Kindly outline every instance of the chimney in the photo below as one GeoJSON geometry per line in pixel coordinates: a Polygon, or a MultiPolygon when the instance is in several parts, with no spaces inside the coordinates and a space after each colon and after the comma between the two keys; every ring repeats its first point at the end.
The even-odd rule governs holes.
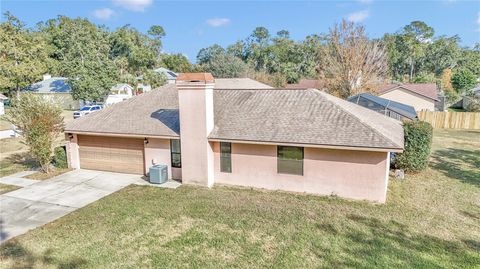
{"type": "Polygon", "coordinates": [[[213,92],[214,86],[214,77],[209,73],[183,73],[176,78],[176,85],[178,92],[180,128],[182,174],[182,183],[200,185],[210,187],[214,184],[214,157],[213,148],[207,138],[214,127],[213,92]]]}
{"type": "Polygon", "coordinates": [[[51,78],[51,75],[47,73],[48,74],[44,74],[43,77],[43,81],[47,80],[51,78]]]}

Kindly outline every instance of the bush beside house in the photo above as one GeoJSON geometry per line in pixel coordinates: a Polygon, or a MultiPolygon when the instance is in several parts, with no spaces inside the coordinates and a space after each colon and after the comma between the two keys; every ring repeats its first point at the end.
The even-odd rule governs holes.
{"type": "Polygon", "coordinates": [[[427,167],[432,144],[433,128],[429,123],[422,121],[412,121],[408,122],[404,122],[404,130],[405,148],[403,153],[397,155],[395,162],[395,167],[409,172],[413,172],[423,170],[427,167]]]}

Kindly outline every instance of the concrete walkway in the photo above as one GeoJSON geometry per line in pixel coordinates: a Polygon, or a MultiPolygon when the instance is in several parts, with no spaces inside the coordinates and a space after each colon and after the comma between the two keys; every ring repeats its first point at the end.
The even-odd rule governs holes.
{"type": "Polygon", "coordinates": [[[47,180],[41,181],[22,179],[18,174],[0,179],[1,183],[21,186],[24,188],[0,195],[0,241],[4,241],[24,233],[30,230],[48,223],[69,213],[75,210],[98,200],[131,184],[144,182],[139,175],[133,175],[98,171],[84,170],[80,169],[69,172],[47,180]]]}
{"type": "Polygon", "coordinates": [[[20,187],[24,187],[29,186],[33,184],[41,182],[39,180],[35,180],[24,178],[25,176],[30,175],[37,172],[38,171],[24,171],[0,178],[0,183],[17,186],[20,187]]]}

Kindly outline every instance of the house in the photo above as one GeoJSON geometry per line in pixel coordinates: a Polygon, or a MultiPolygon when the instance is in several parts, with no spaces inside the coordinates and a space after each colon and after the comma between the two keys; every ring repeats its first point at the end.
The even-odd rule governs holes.
{"type": "Polygon", "coordinates": [[[365,108],[315,89],[299,89],[245,88],[235,89],[232,81],[214,79],[210,73],[188,73],[178,76],[175,84],[167,84],[160,88],[135,97],[69,123],[65,130],[68,163],[70,167],[129,173],[146,174],[150,166],[157,164],[167,164],[169,178],[181,180],[183,184],[192,184],[210,187],[215,184],[237,185],[250,187],[325,195],[336,195],[349,198],[385,202],[390,164],[390,152],[401,152],[403,148],[403,128],[400,122],[365,108]],[[231,87],[222,89],[222,83],[231,87]]]}
{"type": "Polygon", "coordinates": [[[291,89],[303,89],[310,88],[321,89],[324,87],[322,82],[320,80],[316,79],[301,79],[298,83],[294,84],[288,84],[287,83],[286,88],[291,89]]]}
{"type": "Polygon", "coordinates": [[[5,113],[4,107],[4,103],[8,98],[4,95],[0,93],[0,115],[4,115],[5,113]]]}
{"type": "Polygon", "coordinates": [[[417,114],[414,108],[411,106],[400,103],[376,96],[369,93],[362,93],[357,95],[349,97],[348,101],[378,112],[384,115],[401,121],[406,120],[417,120],[417,114]]]}
{"type": "Polygon", "coordinates": [[[419,83],[415,84],[392,84],[386,85],[377,90],[378,96],[386,99],[394,101],[414,107],[416,111],[435,111],[436,104],[440,101],[436,84],[432,83],[419,83]]]}
{"type": "Polygon", "coordinates": [[[165,75],[165,76],[167,79],[167,83],[172,84],[174,84],[178,75],[178,74],[168,69],[161,67],[153,70],[156,72],[165,75]]]}
{"type": "Polygon", "coordinates": [[[109,94],[105,100],[105,105],[111,105],[123,101],[132,97],[133,95],[133,87],[127,84],[115,84],[111,89],[109,94]]]}
{"type": "Polygon", "coordinates": [[[57,104],[64,109],[68,109],[72,110],[77,109],[80,107],[79,101],[73,99],[71,92],[71,87],[67,83],[67,78],[63,77],[52,77],[47,74],[43,76],[43,80],[27,87],[22,91],[31,92],[37,94],[41,96],[46,99],[50,100],[57,104]]]}

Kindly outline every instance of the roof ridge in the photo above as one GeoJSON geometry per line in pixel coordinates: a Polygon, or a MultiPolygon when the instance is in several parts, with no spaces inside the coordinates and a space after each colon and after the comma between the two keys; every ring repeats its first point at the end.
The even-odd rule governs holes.
{"type": "MultiPolygon", "coordinates": [[[[339,98],[332,95],[330,95],[317,89],[310,89],[312,90],[324,98],[332,103],[332,104],[356,119],[364,126],[368,127],[369,129],[373,130],[373,132],[379,135],[394,145],[402,149],[402,145],[399,145],[391,139],[387,137],[387,136],[380,132],[379,132],[375,126],[373,126],[356,115],[352,113],[343,107],[328,99],[331,98],[336,98],[342,101],[344,101],[350,105],[356,105],[352,103],[339,98]]],[[[361,110],[362,109],[369,112],[366,113],[374,112],[375,114],[379,114],[378,113],[357,105],[361,110]]],[[[394,120],[390,118],[385,116],[384,116],[386,120],[394,120]]]]}

